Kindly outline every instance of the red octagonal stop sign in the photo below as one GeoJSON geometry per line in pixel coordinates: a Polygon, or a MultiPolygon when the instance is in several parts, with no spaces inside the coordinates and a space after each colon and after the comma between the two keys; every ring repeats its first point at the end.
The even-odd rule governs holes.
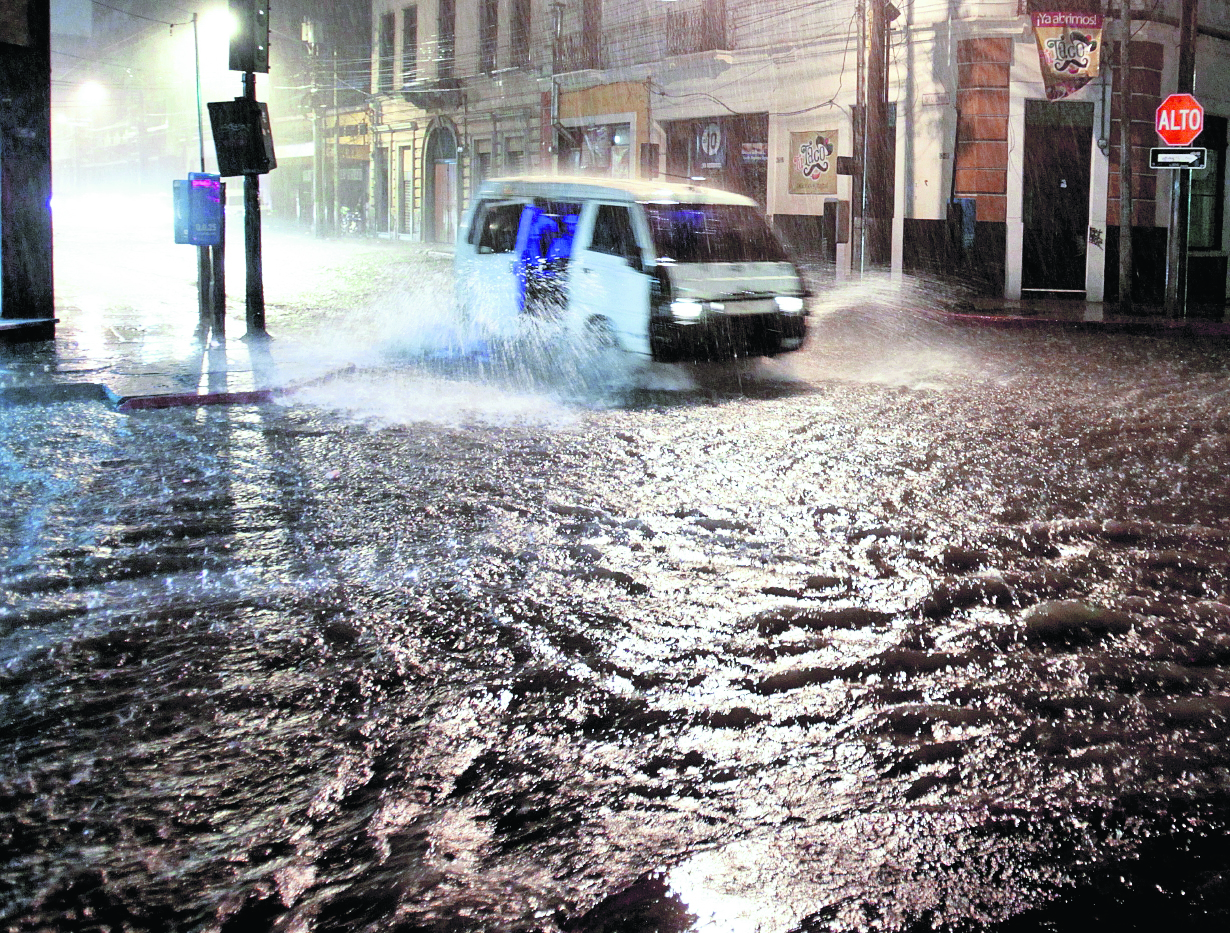
{"type": "Polygon", "coordinates": [[[1171,94],[1156,110],[1156,131],[1167,144],[1175,146],[1187,146],[1200,134],[1203,127],[1203,107],[1192,95],[1185,93],[1171,94]]]}

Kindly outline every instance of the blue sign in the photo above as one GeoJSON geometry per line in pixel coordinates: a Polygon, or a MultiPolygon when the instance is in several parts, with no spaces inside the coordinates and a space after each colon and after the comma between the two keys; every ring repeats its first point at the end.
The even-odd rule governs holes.
{"type": "Polygon", "coordinates": [[[173,183],[174,229],[176,243],[211,246],[221,244],[224,230],[223,218],[222,187],[220,176],[206,173],[190,173],[187,180],[176,179],[173,183]]]}

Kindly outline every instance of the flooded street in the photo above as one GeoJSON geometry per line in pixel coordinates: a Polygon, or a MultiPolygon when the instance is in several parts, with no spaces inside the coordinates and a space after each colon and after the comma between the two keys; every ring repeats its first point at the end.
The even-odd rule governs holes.
{"type": "MultiPolygon", "coordinates": [[[[495,354],[428,311],[448,293],[442,263],[425,256],[378,280],[359,314],[341,286],[293,337],[363,347],[361,366],[275,405],[116,413],[95,402],[1,409],[0,472],[9,497],[1,538],[0,927],[6,930],[381,931],[715,931],[1141,929],[1225,929],[1230,911],[1230,558],[1230,372],[1224,347],[1176,338],[968,328],[929,319],[934,297],[906,286],[840,286],[822,295],[808,346],[797,355],[744,365],[640,367],[538,337],[533,354],[495,354]]],[[[275,277],[269,328],[280,330],[275,277]]]]}

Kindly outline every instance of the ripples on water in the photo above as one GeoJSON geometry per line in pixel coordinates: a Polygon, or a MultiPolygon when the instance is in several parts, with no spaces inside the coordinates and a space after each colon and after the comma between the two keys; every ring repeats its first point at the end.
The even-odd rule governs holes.
{"type": "Polygon", "coordinates": [[[807,352],[773,362],[613,373],[614,389],[576,378],[583,356],[543,358],[526,370],[469,351],[426,360],[411,332],[387,328],[379,363],[283,406],[118,415],[92,405],[0,410],[5,436],[2,636],[4,747],[0,776],[4,922],[9,929],[588,930],[1073,929],[1097,922],[1126,928],[1158,909],[1188,929],[1223,929],[1230,878],[1224,853],[1230,700],[1230,607],[1227,603],[1229,381],[1222,348],[1149,338],[975,331],[847,303],[821,316],[807,352]]]}

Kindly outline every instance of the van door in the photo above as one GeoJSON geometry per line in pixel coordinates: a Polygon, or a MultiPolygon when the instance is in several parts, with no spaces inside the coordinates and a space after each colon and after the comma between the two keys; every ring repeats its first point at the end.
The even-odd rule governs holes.
{"type": "Polygon", "coordinates": [[[475,208],[473,220],[464,244],[459,245],[455,273],[457,277],[456,289],[462,312],[472,320],[507,323],[515,321],[521,309],[522,291],[518,270],[516,250],[519,224],[528,199],[483,200],[475,208]]]}
{"type": "Polygon", "coordinates": [[[579,247],[574,254],[575,271],[569,278],[569,306],[571,319],[581,326],[605,327],[624,350],[643,354],[650,354],[648,327],[649,318],[650,277],[645,273],[645,259],[633,204],[589,203],[580,228],[579,247]]]}

